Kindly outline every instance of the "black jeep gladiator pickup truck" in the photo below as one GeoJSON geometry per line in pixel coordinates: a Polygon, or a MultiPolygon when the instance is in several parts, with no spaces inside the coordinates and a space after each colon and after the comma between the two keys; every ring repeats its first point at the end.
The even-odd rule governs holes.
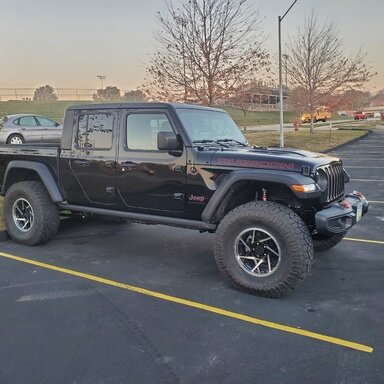
{"type": "Polygon", "coordinates": [[[14,241],[29,245],[41,244],[47,241],[58,231],[61,211],[112,216],[140,223],[159,224],[216,232],[215,257],[219,269],[235,288],[255,294],[271,297],[282,296],[297,285],[310,271],[314,250],[326,250],[341,242],[346,232],[368,211],[368,203],[362,194],[356,192],[346,195],[344,189],[348,177],[339,158],[298,150],[250,146],[230,116],[222,110],[193,105],[160,103],[77,105],[66,109],[61,145],[5,145],[0,147],[0,170],[1,190],[4,197],[4,219],[8,233],[14,241]]]}

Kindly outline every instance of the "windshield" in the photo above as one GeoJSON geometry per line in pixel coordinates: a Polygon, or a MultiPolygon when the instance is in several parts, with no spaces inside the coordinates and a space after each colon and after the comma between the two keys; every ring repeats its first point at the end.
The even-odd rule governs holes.
{"type": "Polygon", "coordinates": [[[176,111],[188,135],[193,142],[226,141],[232,141],[242,143],[246,143],[246,140],[230,116],[225,112],[194,109],[188,109],[178,108],[176,111]]]}

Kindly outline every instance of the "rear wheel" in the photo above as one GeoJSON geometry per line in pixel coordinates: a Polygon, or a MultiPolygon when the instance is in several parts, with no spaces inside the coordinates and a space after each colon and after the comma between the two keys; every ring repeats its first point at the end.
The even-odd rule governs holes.
{"type": "Polygon", "coordinates": [[[341,241],[342,241],[346,233],[347,232],[341,232],[343,233],[339,233],[331,235],[330,236],[318,234],[312,235],[314,250],[318,252],[326,251],[335,246],[341,241]]]}
{"type": "Polygon", "coordinates": [[[24,139],[21,135],[15,134],[13,134],[9,136],[7,140],[7,144],[16,145],[24,144],[25,140],[24,139]]]}
{"type": "Polygon", "coordinates": [[[216,236],[215,256],[218,267],[234,288],[254,294],[269,297],[279,297],[286,294],[308,275],[313,259],[313,247],[311,238],[305,224],[293,211],[282,205],[270,202],[253,202],[239,206],[227,214],[222,220],[218,228],[216,236]]]}
{"type": "Polygon", "coordinates": [[[51,200],[43,184],[38,181],[27,181],[17,183],[11,186],[7,192],[4,199],[4,220],[8,233],[13,240],[21,244],[34,245],[45,243],[56,233],[59,227],[59,214],[57,206],[51,200]]]}

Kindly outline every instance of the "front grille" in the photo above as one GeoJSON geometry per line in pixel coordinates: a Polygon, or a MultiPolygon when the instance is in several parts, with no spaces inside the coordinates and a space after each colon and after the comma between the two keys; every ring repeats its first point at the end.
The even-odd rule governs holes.
{"type": "Polygon", "coordinates": [[[344,195],[344,174],[343,167],[341,163],[333,163],[328,165],[320,167],[318,170],[319,175],[325,177],[327,181],[326,186],[323,192],[325,198],[325,202],[328,203],[332,202],[340,198],[344,195]]]}

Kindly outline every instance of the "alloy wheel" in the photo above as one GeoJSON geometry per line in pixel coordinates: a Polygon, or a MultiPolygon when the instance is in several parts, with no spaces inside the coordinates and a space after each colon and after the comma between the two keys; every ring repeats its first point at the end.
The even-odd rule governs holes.
{"type": "Polygon", "coordinates": [[[260,277],[265,277],[274,273],[279,266],[281,259],[281,250],[278,241],[269,232],[264,229],[258,228],[248,228],[243,231],[237,236],[234,247],[235,255],[237,261],[242,269],[253,276],[260,277]]]}
{"type": "Polygon", "coordinates": [[[23,232],[27,232],[31,230],[34,222],[34,217],[33,208],[27,200],[23,198],[19,198],[14,202],[12,210],[12,215],[14,223],[19,230],[23,232]]]}

